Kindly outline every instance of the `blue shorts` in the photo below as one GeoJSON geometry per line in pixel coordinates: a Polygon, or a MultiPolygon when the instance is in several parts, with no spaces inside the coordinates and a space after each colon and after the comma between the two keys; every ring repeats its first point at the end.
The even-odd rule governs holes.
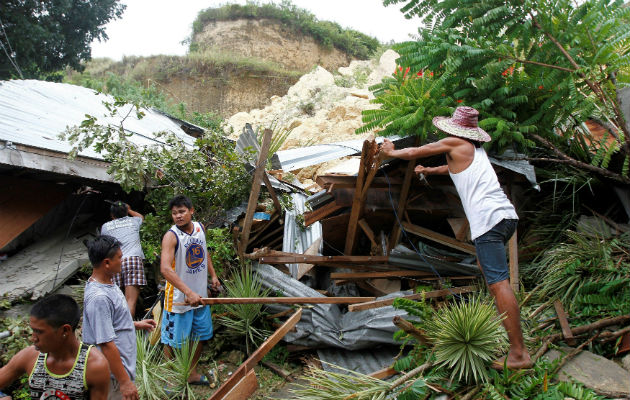
{"type": "Polygon", "coordinates": [[[161,342],[175,348],[180,348],[183,342],[187,339],[193,339],[201,341],[209,340],[213,335],[213,327],[210,306],[206,306],[190,310],[183,313],[175,313],[164,310],[162,315],[161,328],[161,342]]]}
{"type": "Polygon", "coordinates": [[[505,245],[515,231],[517,226],[518,220],[514,219],[503,219],[487,232],[475,239],[474,242],[478,261],[480,265],[485,279],[488,285],[500,282],[509,278],[509,270],[506,258],[506,254],[505,245]]]}

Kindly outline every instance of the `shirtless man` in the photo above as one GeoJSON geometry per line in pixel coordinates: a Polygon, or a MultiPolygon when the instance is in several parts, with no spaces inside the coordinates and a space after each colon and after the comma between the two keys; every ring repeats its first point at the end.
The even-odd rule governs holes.
{"type": "MultiPolygon", "coordinates": [[[[32,399],[76,399],[107,400],[109,385],[109,371],[108,362],[100,351],[92,346],[79,342],[74,334],[82,314],[77,304],[70,296],[55,294],[42,299],[33,306],[30,312],[30,326],[32,330],[31,340],[34,344],[18,352],[0,371],[0,388],[5,388],[26,373],[29,377],[29,392],[32,399]]],[[[0,395],[0,400],[9,400],[10,397],[0,395]]]]}
{"type": "MultiPolygon", "coordinates": [[[[510,347],[507,357],[507,368],[512,369],[531,368],[532,362],[525,346],[520,321],[520,311],[513,291],[509,283],[509,271],[506,259],[505,245],[516,229],[518,217],[514,208],[501,188],[496,175],[481,144],[490,141],[491,137],[478,126],[478,111],[470,107],[458,107],[452,117],[437,117],[433,119],[433,125],[450,136],[436,142],[417,147],[396,150],[392,142],[385,139],[380,150],[382,156],[413,160],[445,153],[447,164],[436,167],[415,166],[416,174],[430,175],[437,174],[450,175],[460,196],[469,224],[479,263],[490,291],[495,299],[499,313],[507,315],[503,322],[508,335],[510,347]]],[[[498,359],[493,364],[493,368],[503,369],[504,359],[498,359]]]]}

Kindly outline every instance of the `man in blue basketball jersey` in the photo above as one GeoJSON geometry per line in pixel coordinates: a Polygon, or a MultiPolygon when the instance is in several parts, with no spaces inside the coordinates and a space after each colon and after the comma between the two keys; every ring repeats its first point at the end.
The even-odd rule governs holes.
{"type": "Polygon", "coordinates": [[[213,331],[210,306],[202,304],[202,298],[207,296],[208,272],[212,280],[212,286],[218,290],[220,284],[207,251],[205,236],[205,229],[201,223],[192,220],[194,212],[191,200],[179,194],[169,201],[169,207],[174,224],[163,237],[160,269],[167,282],[165,290],[164,309],[162,319],[161,341],[165,346],[166,356],[171,356],[171,347],[179,348],[187,340],[199,340],[200,343],[195,352],[189,382],[197,384],[208,384],[207,378],[199,373],[195,369],[203,348],[203,343],[213,337],[213,331]]]}

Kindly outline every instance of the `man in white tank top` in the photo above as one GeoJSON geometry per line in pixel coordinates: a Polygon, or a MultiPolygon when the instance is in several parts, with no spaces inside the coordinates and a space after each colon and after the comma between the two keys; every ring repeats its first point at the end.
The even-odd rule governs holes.
{"type": "MultiPolygon", "coordinates": [[[[532,362],[524,343],[520,320],[520,312],[516,298],[508,280],[509,274],[506,259],[505,244],[515,231],[518,218],[514,208],[501,188],[496,175],[480,143],[490,141],[491,137],[478,126],[478,111],[470,107],[458,107],[451,117],[435,117],[432,123],[439,129],[449,135],[444,139],[418,147],[395,150],[393,143],[386,138],[381,146],[381,155],[385,157],[393,157],[409,160],[445,154],[448,165],[433,167],[415,166],[415,173],[427,175],[437,174],[450,175],[460,196],[469,224],[479,263],[491,293],[494,296],[498,312],[507,316],[503,322],[509,337],[510,347],[507,357],[507,367],[511,369],[531,368],[532,362]]],[[[493,367],[503,369],[504,358],[493,362],[493,367]]]]}
{"type": "Polygon", "coordinates": [[[169,207],[174,224],[163,237],[160,269],[167,282],[165,290],[164,309],[162,319],[161,341],[165,346],[166,357],[171,357],[171,347],[180,348],[183,342],[190,340],[199,340],[194,357],[188,382],[195,384],[209,384],[208,379],[196,371],[196,366],[202,352],[204,342],[213,337],[213,330],[210,307],[202,304],[202,298],[207,297],[208,272],[211,278],[213,287],[218,289],[220,284],[207,251],[205,236],[205,229],[201,223],[193,221],[194,208],[189,198],[179,195],[169,201],[169,207]],[[175,303],[187,303],[179,306],[175,303]]]}

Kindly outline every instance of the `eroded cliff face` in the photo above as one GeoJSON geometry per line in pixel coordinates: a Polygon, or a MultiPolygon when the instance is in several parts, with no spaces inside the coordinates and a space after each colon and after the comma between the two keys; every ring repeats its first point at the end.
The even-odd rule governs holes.
{"type": "Polygon", "coordinates": [[[214,49],[247,57],[254,57],[275,62],[288,69],[308,72],[318,65],[330,71],[334,71],[338,68],[349,64],[352,58],[343,52],[333,47],[326,48],[310,36],[300,35],[284,27],[277,21],[266,19],[256,20],[246,19],[227,21],[219,21],[208,23],[201,32],[193,37],[193,43],[199,46],[200,50],[209,49],[214,49]]]}

